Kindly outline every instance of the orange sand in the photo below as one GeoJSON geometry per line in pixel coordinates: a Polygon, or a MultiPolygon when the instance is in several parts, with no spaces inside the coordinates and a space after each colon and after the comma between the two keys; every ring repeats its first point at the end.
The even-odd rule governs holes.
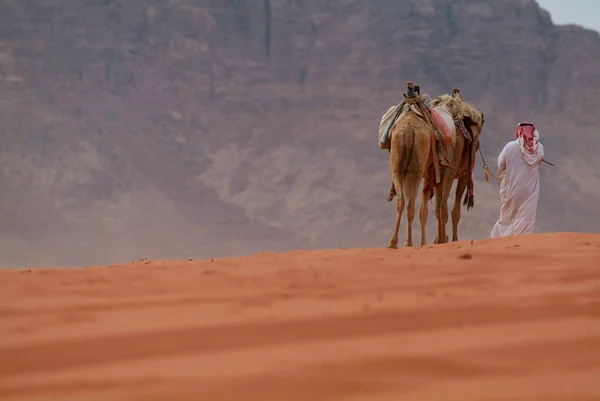
{"type": "Polygon", "coordinates": [[[128,264],[78,269],[0,270],[0,400],[103,400],[222,400],[291,401],[474,400],[571,401],[600,399],[600,234],[545,234],[491,241],[463,242],[414,250],[360,249],[268,254],[211,261],[140,261],[128,264]]]}

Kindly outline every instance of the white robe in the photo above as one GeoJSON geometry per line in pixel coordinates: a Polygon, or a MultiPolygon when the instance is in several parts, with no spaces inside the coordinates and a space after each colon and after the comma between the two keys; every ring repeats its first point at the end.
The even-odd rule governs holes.
{"type": "Polygon", "coordinates": [[[529,164],[525,159],[518,140],[513,140],[506,145],[499,156],[498,160],[499,174],[504,173],[500,189],[501,206],[500,217],[492,229],[491,238],[528,234],[532,233],[535,225],[539,192],[539,165],[544,155],[544,149],[540,142],[537,154],[537,158],[534,164],[529,164]]]}

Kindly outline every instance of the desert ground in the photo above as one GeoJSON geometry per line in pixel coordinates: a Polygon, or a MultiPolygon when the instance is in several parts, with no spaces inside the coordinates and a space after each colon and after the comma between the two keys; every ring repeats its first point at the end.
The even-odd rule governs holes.
{"type": "Polygon", "coordinates": [[[418,249],[347,249],[258,254],[249,257],[196,261],[141,260],[119,265],[66,269],[0,269],[0,399],[17,401],[34,400],[258,400],[262,401],[399,400],[484,400],[571,401],[600,399],[600,234],[540,234],[496,240],[467,241],[418,249]]]}

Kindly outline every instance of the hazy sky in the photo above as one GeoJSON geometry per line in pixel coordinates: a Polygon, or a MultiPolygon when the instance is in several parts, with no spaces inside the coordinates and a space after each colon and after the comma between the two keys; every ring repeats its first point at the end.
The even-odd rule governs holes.
{"type": "Polygon", "coordinates": [[[539,5],[550,12],[554,23],[559,25],[564,24],[577,24],[600,32],[600,0],[537,0],[539,5]]]}

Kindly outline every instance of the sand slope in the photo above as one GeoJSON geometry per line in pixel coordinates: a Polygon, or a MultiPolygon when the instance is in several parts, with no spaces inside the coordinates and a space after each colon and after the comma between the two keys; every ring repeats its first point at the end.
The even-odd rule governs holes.
{"type": "Polygon", "coordinates": [[[263,254],[242,258],[207,261],[141,261],[121,265],[76,269],[0,270],[0,400],[258,400],[262,401],[397,400],[600,400],[600,236],[568,233],[450,244],[414,250],[361,249],[263,254]]]}

